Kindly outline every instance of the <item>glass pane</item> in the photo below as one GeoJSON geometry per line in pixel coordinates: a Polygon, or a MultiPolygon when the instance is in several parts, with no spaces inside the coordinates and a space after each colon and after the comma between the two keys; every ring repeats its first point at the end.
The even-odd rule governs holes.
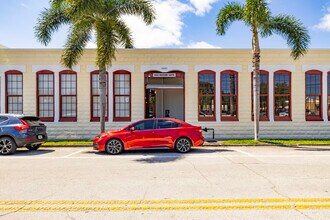
{"type": "Polygon", "coordinates": [[[179,127],[179,124],[173,121],[167,120],[158,120],[157,123],[157,129],[175,128],[179,127]]]}
{"type": "Polygon", "coordinates": [[[283,96],[279,97],[275,97],[275,110],[274,112],[275,116],[282,117],[286,117],[290,116],[289,114],[290,110],[289,106],[290,106],[289,100],[289,96],[283,96]]]}
{"type": "Polygon", "coordinates": [[[237,115],[236,108],[237,102],[237,98],[234,96],[222,96],[221,104],[222,116],[227,116],[236,117],[237,115]]]}
{"type": "Polygon", "coordinates": [[[214,96],[202,96],[200,97],[199,112],[199,116],[202,117],[214,117],[214,96]]]}
{"type": "Polygon", "coordinates": [[[214,74],[199,74],[199,93],[202,94],[214,94],[214,74]]]}
{"type": "Polygon", "coordinates": [[[115,99],[115,117],[130,117],[130,100],[129,96],[116,96],[115,99]]]}
{"type": "Polygon", "coordinates": [[[76,95],[76,74],[61,74],[61,95],[76,95]]]}
{"type": "Polygon", "coordinates": [[[62,117],[76,117],[76,97],[74,96],[63,96],[62,99],[62,117]]]}
{"type": "Polygon", "coordinates": [[[154,125],[154,120],[145,120],[147,121],[143,121],[135,124],[134,127],[135,130],[148,130],[153,129],[154,125]]]}
{"type": "Polygon", "coordinates": [[[320,97],[318,96],[306,96],[306,116],[320,116],[320,97]]]}
{"type": "Polygon", "coordinates": [[[237,79],[236,74],[222,73],[221,76],[221,88],[222,94],[232,94],[236,95],[237,90],[236,87],[237,79]]]}
{"type": "Polygon", "coordinates": [[[275,90],[275,94],[290,94],[290,74],[276,74],[275,72],[274,78],[275,90]]]}
{"type": "Polygon", "coordinates": [[[22,95],[22,74],[8,74],[7,77],[7,95],[22,95]]]}
{"type": "Polygon", "coordinates": [[[320,74],[308,74],[307,72],[306,77],[305,84],[306,90],[305,88],[306,95],[320,95],[321,93],[321,78],[320,74]]]}

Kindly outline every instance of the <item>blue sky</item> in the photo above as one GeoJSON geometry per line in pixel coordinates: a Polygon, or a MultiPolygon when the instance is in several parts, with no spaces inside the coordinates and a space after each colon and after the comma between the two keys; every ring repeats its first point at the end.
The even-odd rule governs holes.
{"type": "MultiPolygon", "coordinates": [[[[138,17],[123,17],[132,30],[135,41],[135,48],[210,48],[214,47],[227,48],[251,48],[251,34],[249,28],[240,22],[233,23],[225,36],[217,36],[215,29],[215,21],[217,14],[228,0],[153,0],[157,13],[157,20],[150,26],[145,26],[138,17]]],[[[35,39],[33,28],[40,13],[44,8],[49,6],[49,0],[0,0],[0,44],[10,48],[46,48],[35,39]]],[[[311,36],[311,48],[330,48],[330,0],[269,0],[269,5],[274,15],[277,14],[290,14],[301,20],[308,29],[311,36]]],[[[282,38],[278,36],[274,36],[261,40],[261,48],[287,48],[286,41],[282,38]]],[[[59,48],[63,47],[68,29],[67,27],[63,27],[60,31],[54,34],[52,42],[48,46],[48,48],[59,48]]],[[[95,42],[90,42],[87,47],[95,48],[95,42]]],[[[244,3],[244,0],[235,0],[238,2],[244,3]]]]}

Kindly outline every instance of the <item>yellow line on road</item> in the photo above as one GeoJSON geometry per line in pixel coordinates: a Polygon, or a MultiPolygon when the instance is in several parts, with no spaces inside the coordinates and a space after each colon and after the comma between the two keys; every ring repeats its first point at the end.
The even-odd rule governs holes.
{"type": "Polygon", "coordinates": [[[0,206],[0,212],[13,212],[11,211],[20,212],[53,212],[70,211],[74,212],[85,211],[110,211],[114,212],[127,211],[156,211],[195,210],[288,210],[323,209],[330,209],[330,204],[298,204],[294,205],[288,204],[277,204],[273,205],[234,205],[230,206],[226,205],[215,205],[181,206],[63,206],[59,207],[53,206],[25,206],[21,207],[17,206],[0,206]]]}
{"type": "Polygon", "coordinates": [[[0,205],[61,205],[127,205],[150,204],[194,204],[217,203],[282,203],[286,202],[295,203],[307,203],[305,202],[314,203],[326,203],[330,202],[330,198],[272,198],[268,199],[201,199],[179,200],[11,200],[5,201],[7,200],[0,201],[0,205]]]}

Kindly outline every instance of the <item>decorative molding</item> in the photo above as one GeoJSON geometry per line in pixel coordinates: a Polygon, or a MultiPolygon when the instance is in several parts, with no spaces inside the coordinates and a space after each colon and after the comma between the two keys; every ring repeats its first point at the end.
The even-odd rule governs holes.
{"type": "MultiPolygon", "coordinates": [[[[58,73],[64,70],[68,70],[69,68],[66,67],[61,65],[32,65],[32,72],[35,73],[42,70],[47,70],[51,71],[55,73],[58,73]]],[[[78,73],[80,72],[80,65],[77,65],[73,67],[72,70],[78,73]]]]}
{"type": "MultiPolygon", "coordinates": [[[[134,72],[134,65],[113,65],[109,67],[107,67],[107,70],[109,73],[112,72],[119,70],[124,70],[128,71],[132,73],[134,72]]],[[[87,65],[86,71],[88,72],[86,73],[89,73],[96,70],[99,70],[99,67],[95,65],[87,65]]]]}
{"type": "Polygon", "coordinates": [[[141,67],[140,69],[142,73],[150,71],[168,72],[173,71],[177,71],[188,72],[188,65],[175,65],[165,64],[161,64],[159,65],[141,65],[141,67]]]}
{"type": "Polygon", "coordinates": [[[26,65],[0,65],[0,73],[5,73],[6,71],[13,70],[17,70],[23,73],[23,75],[25,71],[26,73],[26,65]]]}
{"type": "MultiPolygon", "coordinates": [[[[260,65],[260,70],[264,70],[270,72],[268,73],[272,73],[279,70],[286,70],[291,72],[295,72],[295,65],[260,65]]],[[[249,73],[253,71],[252,65],[249,65],[248,69],[249,73]]]]}
{"type": "Polygon", "coordinates": [[[302,72],[304,73],[310,70],[318,70],[324,72],[322,73],[326,73],[330,71],[330,65],[318,65],[312,64],[314,65],[302,65],[302,72]]]}

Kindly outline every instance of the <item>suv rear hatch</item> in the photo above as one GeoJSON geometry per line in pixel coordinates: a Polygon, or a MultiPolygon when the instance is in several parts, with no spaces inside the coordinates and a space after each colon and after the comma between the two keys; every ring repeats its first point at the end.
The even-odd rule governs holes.
{"type": "Polygon", "coordinates": [[[22,120],[29,125],[28,131],[27,129],[29,135],[32,136],[36,135],[37,137],[37,139],[44,139],[46,136],[46,126],[42,123],[40,122],[40,118],[33,116],[24,116],[19,119],[22,120]],[[40,136],[41,135],[43,136],[40,136]]]}

